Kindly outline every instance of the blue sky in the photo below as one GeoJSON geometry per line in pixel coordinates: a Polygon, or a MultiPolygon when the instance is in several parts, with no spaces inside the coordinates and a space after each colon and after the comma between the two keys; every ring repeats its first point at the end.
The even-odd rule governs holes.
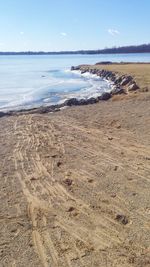
{"type": "Polygon", "coordinates": [[[126,45],[135,44],[150,43],[150,0],[1,0],[0,9],[0,51],[25,51],[32,50],[36,51],[40,50],[47,51],[73,50],[84,49],[97,49],[101,48],[126,45]]]}

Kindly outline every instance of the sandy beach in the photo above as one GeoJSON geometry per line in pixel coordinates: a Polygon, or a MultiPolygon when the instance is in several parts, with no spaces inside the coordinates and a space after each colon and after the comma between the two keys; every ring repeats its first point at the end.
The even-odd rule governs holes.
{"type": "Polygon", "coordinates": [[[149,194],[150,186],[150,64],[126,64],[119,69],[119,65],[104,66],[108,69],[114,70],[133,75],[140,89],[128,95],[115,96],[107,101],[102,101],[92,105],[71,107],[53,113],[39,114],[27,114],[8,116],[0,118],[0,188],[1,192],[0,225],[1,236],[0,241],[0,266],[25,267],[121,267],[150,267],[150,198],[149,194]]]}

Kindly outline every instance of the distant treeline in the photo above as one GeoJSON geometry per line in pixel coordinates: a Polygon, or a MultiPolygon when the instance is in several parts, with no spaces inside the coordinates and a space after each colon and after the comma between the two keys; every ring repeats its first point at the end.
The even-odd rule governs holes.
{"type": "Polygon", "coordinates": [[[150,44],[144,44],[142,45],[134,46],[130,46],[118,47],[108,48],[96,50],[87,50],[69,51],[49,52],[40,51],[36,52],[32,51],[16,52],[0,52],[0,55],[49,55],[72,54],[106,54],[131,53],[146,53],[150,52],[150,44]]]}

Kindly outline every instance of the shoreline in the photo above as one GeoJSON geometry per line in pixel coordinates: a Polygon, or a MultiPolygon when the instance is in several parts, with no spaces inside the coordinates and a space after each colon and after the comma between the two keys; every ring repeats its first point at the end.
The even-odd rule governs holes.
{"type": "Polygon", "coordinates": [[[93,97],[86,99],[71,98],[65,101],[61,104],[42,106],[41,107],[25,109],[5,111],[0,111],[0,117],[24,114],[28,113],[29,114],[39,113],[39,114],[43,113],[56,112],[66,107],[71,106],[86,105],[98,103],[100,101],[106,101],[116,95],[127,94],[137,91],[139,87],[134,79],[131,75],[123,74],[125,75],[119,74],[120,73],[114,71],[110,71],[105,68],[108,65],[117,65],[140,64],[149,64],[147,63],[125,63],[127,62],[119,63],[107,62],[109,61],[105,62],[100,62],[93,65],[86,65],[72,66],[71,69],[72,71],[76,71],[76,70],[81,72],[81,74],[88,72],[92,74],[94,74],[102,78],[102,79],[112,83],[112,90],[109,92],[105,92],[101,94],[101,95],[97,97],[93,97]],[[98,65],[102,65],[101,69],[99,69],[98,65]]]}
{"type": "MultiPolygon", "coordinates": [[[[113,71],[110,71],[104,68],[108,65],[116,65],[116,63],[109,62],[100,62],[93,65],[80,65],[76,67],[72,66],[71,70],[78,70],[83,74],[87,72],[92,73],[90,74],[95,74],[103,79],[104,79],[109,82],[112,82],[113,84],[113,89],[111,90],[111,94],[119,94],[124,93],[126,94],[132,91],[139,89],[139,87],[136,83],[133,77],[130,75],[124,74],[126,75],[122,75],[117,72],[113,71]],[[98,68],[99,65],[103,65],[104,67],[101,69],[98,68]],[[119,90],[120,88],[120,92],[119,90]]],[[[119,65],[126,65],[126,63],[117,63],[119,65]]],[[[133,64],[132,62],[131,64],[133,64]]]]}

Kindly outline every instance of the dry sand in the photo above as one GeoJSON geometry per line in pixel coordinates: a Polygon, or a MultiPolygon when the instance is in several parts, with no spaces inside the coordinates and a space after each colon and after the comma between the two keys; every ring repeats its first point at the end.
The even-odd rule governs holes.
{"type": "Polygon", "coordinates": [[[0,241],[0,266],[23,267],[125,267],[150,267],[149,247],[150,243],[150,137],[150,104],[150,92],[134,94],[130,97],[115,97],[109,101],[87,106],[74,107],[68,108],[59,112],[40,115],[36,114],[30,114],[0,118],[0,188],[1,192],[0,223],[1,236],[0,241]]]}

